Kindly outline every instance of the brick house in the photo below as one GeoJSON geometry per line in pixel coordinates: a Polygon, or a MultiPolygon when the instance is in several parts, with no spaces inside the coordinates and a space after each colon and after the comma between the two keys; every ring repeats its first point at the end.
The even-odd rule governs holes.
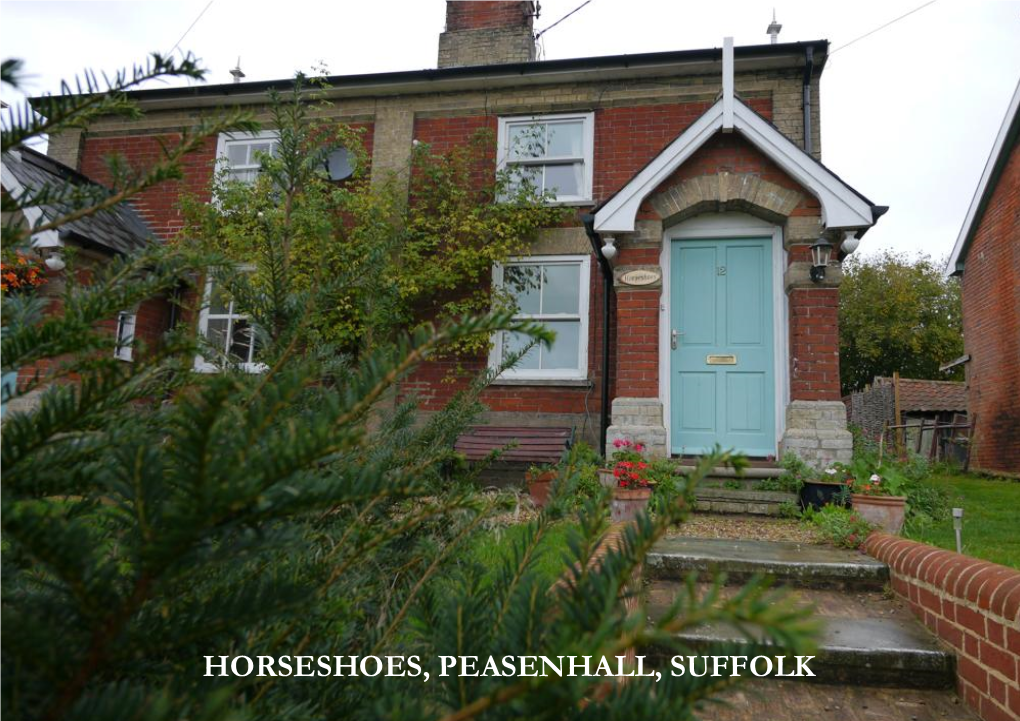
{"type": "Polygon", "coordinates": [[[976,422],[971,461],[973,467],[984,471],[1020,475],[1020,290],[1020,88],[1019,84],[1012,98],[949,260],[947,271],[961,278],[968,410],[976,422]]]}
{"type": "MultiPolygon", "coordinates": [[[[145,221],[129,202],[67,223],[58,230],[43,230],[31,238],[36,254],[47,258],[47,283],[37,291],[49,299],[50,312],[59,312],[67,250],[73,248],[75,273],[78,280],[87,283],[94,270],[114,257],[135,254],[157,239],[145,221]]],[[[47,188],[96,185],[87,176],[53,158],[27,147],[3,153],[2,191],[16,198],[29,197],[47,188]]],[[[136,346],[155,347],[170,326],[169,304],[166,298],[157,297],[146,300],[134,308],[127,308],[103,324],[118,341],[112,355],[120,361],[133,362],[136,346]]],[[[28,205],[14,221],[33,226],[59,218],[69,212],[68,208],[28,205]]],[[[16,381],[19,387],[39,376],[44,377],[49,373],[51,361],[19,369],[16,381]]],[[[15,410],[30,407],[38,391],[13,398],[9,406],[15,410]]]]}
{"type": "MultiPolygon", "coordinates": [[[[365,127],[373,177],[406,177],[413,142],[425,142],[441,153],[467,141],[477,129],[489,128],[497,138],[492,170],[507,163],[525,166],[537,183],[577,212],[573,223],[539,232],[529,255],[493,272],[497,284],[516,264],[540,271],[542,287],[521,301],[521,313],[545,319],[559,334],[553,349],[534,351],[484,393],[488,424],[500,425],[572,426],[595,443],[623,436],[644,440],[656,455],[696,455],[718,443],[763,458],[789,449],[818,464],[849,457],[851,444],[839,388],[837,322],[839,263],[883,212],[821,164],[819,87],[828,41],[787,43],[562,60],[535,61],[533,2],[447,2],[447,28],[440,37],[438,69],[330,77],[326,94],[335,120],[365,127]],[[510,139],[520,132],[539,133],[543,147],[523,157],[510,151],[510,139]]],[[[137,91],[131,94],[146,112],[142,119],[108,119],[51,140],[49,154],[101,181],[104,154],[118,150],[135,164],[152,161],[162,140],[200,114],[223,104],[247,106],[265,119],[268,90],[290,88],[290,80],[137,91]]],[[[215,138],[189,162],[183,184],[204,193],[217,161],[243,175],[254,150],[272,142],[271,128],[256,137],[215,138]]],[[[145,193],[136,204],[156,234],[169,237],[183,225],[175,183],[145,193]]],[[[441,382],[451,368],[432,362],[405,379],[400,392],[417,394],[425,410],[437,408],[462,385],[441,382]]],[[[491,358],[476,358],[473,366],[482,370],[515,340],[498,337],[491,358]]],[[[198,329],[209,332],[209,313],[203,310],[198,329]]]]}

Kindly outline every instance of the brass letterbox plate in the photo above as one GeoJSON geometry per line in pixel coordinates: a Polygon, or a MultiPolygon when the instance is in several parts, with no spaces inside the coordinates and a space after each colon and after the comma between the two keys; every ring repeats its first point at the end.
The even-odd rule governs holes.
{"type": "Polygon", "coordinates": [[[737,359],[736,355],[708,355],[706,358],[706,365],[737,365],[737,359]]]}

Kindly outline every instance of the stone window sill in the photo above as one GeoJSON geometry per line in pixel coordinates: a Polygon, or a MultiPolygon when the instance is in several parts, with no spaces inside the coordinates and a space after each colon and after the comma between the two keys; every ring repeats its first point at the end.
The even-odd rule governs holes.
{"type": "Polygon", "coordinates": [[[524,378],[500,378],[492,381],[491,385],[496,386],[525,386],[548,387],[568,387],[587,388],[593,385],[591,380],[586,378],[580,379],[546,379],[524,378]]]}

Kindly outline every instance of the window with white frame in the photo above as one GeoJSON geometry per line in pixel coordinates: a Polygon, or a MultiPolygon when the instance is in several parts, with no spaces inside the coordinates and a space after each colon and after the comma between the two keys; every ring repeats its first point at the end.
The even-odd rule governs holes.
{"type": "MultiPolygon", "coordinates": [[[[514,260],[494,269],[494,283],[515,299],[517,308],[516,318],[539,321],[557,334],[551,348],[536,343],[521,359],[515,367],[504,372],[502,377],[512,379],[587,379],[588,311],[590,267],[589,255],[572,256],[539,256],[514,260]]],[[[496,334],[489,366],[496,367],[509,355],[520,351],[532,341],[529,336],[505,331],[496,334]]]]}
{"type": "Polygon", "coordinates": [[[274,131],[263,131],[256,133],[233,133],[220,135],[218,142],[217,157],[222,166],[227,169],[228,178],[245,183],[253,183],[260,173],[262,156],[274,156],[278,151],[278,134],[274,131]]]}
{"type": "Polygon", "coordinates": [[[584,202],[592,200],[593,154],[594,142],[593,113],[535,116],[516,118],[500,118],[498,129],[498,148],[499,168],[511,170],[511,184],[519,183],[526,179],[541,193],[550,192],[558,203],[584,202]]]}
{"type": "Polygon", "coordinates": [[[114,357],[121,360],[128,361],[133,361],[133,345],[137,315],[135,311],[123,311],[118,314],[115,336],[116,344],[114,351],[114,357]]]}
{"type": "MultiPolygon", "coordinates": [[[[258,344],[247,315],[213,277],[209,277],[206,284],[205,298],[199,319],[199,331],[215,355],[209,359],[199,355],[196,359],[195,368],[200,371],[211,372],[219,370],[224,363],[235,365],[243,370],[250,372],[259,372],[264,369],[264,365],[254,361],[258,351],[258,344]]],[[[252,268],[243,268],[245,272],[252,268]]]]}

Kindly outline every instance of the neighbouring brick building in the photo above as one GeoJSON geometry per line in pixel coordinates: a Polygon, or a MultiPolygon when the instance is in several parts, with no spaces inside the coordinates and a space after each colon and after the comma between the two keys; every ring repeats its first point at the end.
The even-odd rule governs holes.
{"type": "MultiPolygon", "coordinates": [[[[46,257],[55,269],[46,272],[47,282],[40,290],[49,300],[51,312],[59,312],[65,279],[63,254],[66,248],[74,248],[74,270],[79,281],[87,283],[95,269],[116,256],[126,256],[141,250],[156,237],[143,219],[130,203],[124,204],[66,223],[58,230],[44,230],[34,235],[32,242],[37,254],[46,257]]],[[[81,173],[54,159],[29,148],[3,153],[2,190],[19,201],[25,192],[35,193],[64,186],[87,186],[96,184],[81,173]]],[[[170,326],[169,305],[165,297],[147,299],[134,308],[127,308],[103,324],[118,341],[113,353],[114,357],[132,363],[136,346],[156,347],[170,326]]],[[[66,216],[71,207],[27,206],[18,221],[34,226],[66,216]]],[[[37,377],[46,378],[54,361],[43,362],[18,369],[17,383],[20,388],[37,377]]],[[[14,410],[31,406],[38,392],[34,392],[13,399],[9,406],[14,410]]]]}
{"type": "Polygon", "coordinates": [[[1020,475],[1020,88],[1019,84],[1012,97],[1006,117],[997,136],[949,261],[948,272],[960,277],[962,285],[963,321],[969,413],[976,425],[970,462],[973,468],[991,472],[1020,475]]]}
{"type": "MultiPolygon", "coordinates": [[[[827,58],[827,40],[535,62],[532,2],[448,2],[446,30],[439,40],[439,69],[331,77],[326,92],[334,119],[366,128],[373,179],[407,175],[413,142],[430,143],[438,152],[465,143],[480,127],[494,131],[492,172],[506,163],[523,167],[560,202],[578,210],[574,223],[540,232],[528,256],[493,272],[496,283],[517,264],[539,271],[543,286],[522,301],[521,313],[543,317],[559,334],[552,349],[535,350],[512,372],[504,374],[484,395],[490,424],[573,426],[593,440],[625,436],[644,440],[656,454],[698,454],[718,443],[764,458],[790,449],[818,464],[849,457],[851,445],[839,388],[837,308],[841,261],[883,212],[821,164],[819,83],[827,58]],[[523,132],[540,134],[542,143],[526,155],[511,150],[510,139],[523,132]],[[832,251],[828,267],[813,267],[812,250],[824,258],[832,251]]],[[[131,94],[146,113],[141,119],[110,118],[50,140],[50,155],[102,181],[102,155],[116,150],[137,164],[152,160],[160,142],[218,106],[245,106],[267,122],[268,91],[290,87],[290,80],[137,91],[131,94]]],[[[274,142],[271,127],[256,137],[223,137],[192,157],[182,185],[204,193],[217,159],[239,173],[248,172],[253,149],[274,142]]],[[[156,233],[168,237],[182,226],[177,183],[146,192],[135,204],[156,233]]],[[[442,382],[450,368],[427,363],[403,383],[401,392],[417,394],[426,409],[438,407],[461,385],[442,382]]],[[[494,338],[493,358],[516,341],[509,337],[494,338]]],[[[207,330],[208,312],[203,311],[198,328],[207,330]]],[[[479,371],[494,359],[475,359],[479,371]]]]}

